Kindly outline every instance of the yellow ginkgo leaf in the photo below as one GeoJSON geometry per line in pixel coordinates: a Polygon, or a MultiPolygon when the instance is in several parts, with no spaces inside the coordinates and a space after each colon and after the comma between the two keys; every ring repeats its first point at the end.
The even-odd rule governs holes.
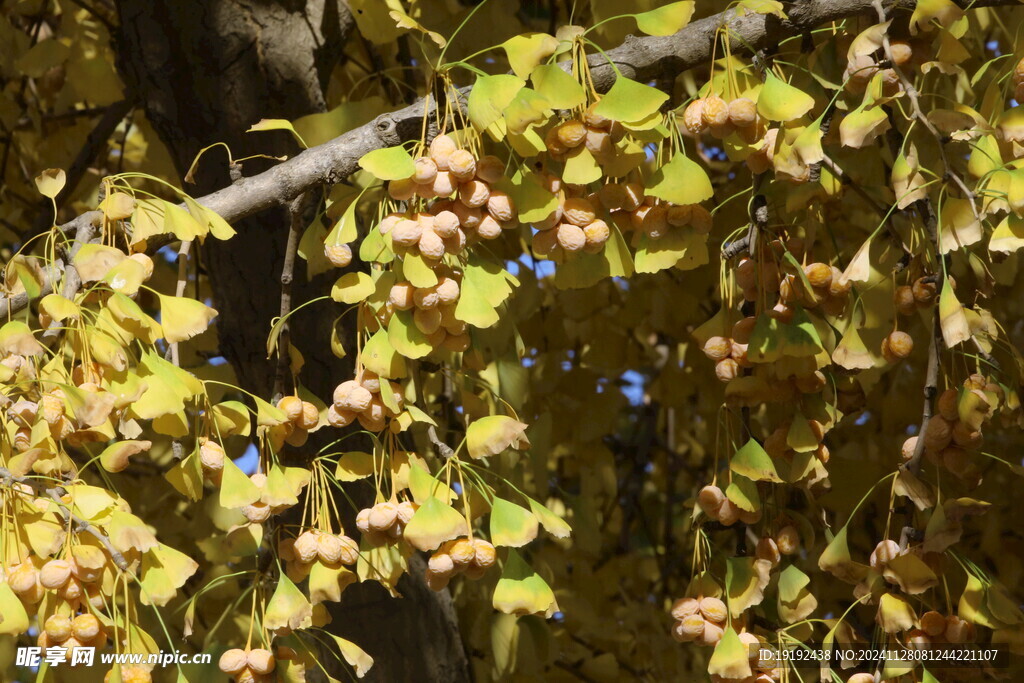
{"type": "Polygon", "coordinates": [[[162,295],[158,295],[161,309],[161,325],[164,333],[164,337],[170,344],[188,340],[206,330],[211,320],[217,315],[217,311],[196,300],[187,298],[162,295]]]}
{"type": "Polygon", "coordinates": [[[35,183],[40,193],[49,198],[55,199],[60,192],[64,188],[66,181],[66,175],[64,170],[60,169],[46,169],[35,178],[35,183]]]}

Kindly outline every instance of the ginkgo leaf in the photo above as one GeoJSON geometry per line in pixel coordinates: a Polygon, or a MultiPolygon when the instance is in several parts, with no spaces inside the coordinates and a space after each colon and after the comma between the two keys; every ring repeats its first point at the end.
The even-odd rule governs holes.
{"type": "Polygon", "coordinates": [[[540,65],[531,71],[530,78],[536,91],[546,99],[551,107],[557,109],[572,109],[586,102],[586,94],[582,85],[565,70],[556,64],[540,65]]]}
{"type": "Polygon", "coordinates": [[[572,184],[586,185],[599,179],[603,173],[595,158],[585,146],[581,145],[567,155],[563,173],[564,182],[572,184]]]}
{"type": "Polygon", "coordinates": [[[992,236],[988,240],[988,251],[1010,254],[1024,247],[1024,219],[1014,214],[1008,214],[1006,218],[1002,219],[992,232],[992,236]]]}
{"type": "Polygon", "coordinates": [[[264,628],[278,635],[285,635],[295,630],[310,627],[312,623],[312,606],[304,595],[286,575],[280,574],[278,581],[278,585],[273,595],[267,604],[263,624],[264,628]]]}
{"type": "Polygon", "coordinates": [[[883,575],[889,582],[898,585],[901,591],[910,595],[917,595],[938,584],[939,580],[934,571],[915,554],[911,553],[904,553],[889,561],[884,568],[883,575]]]}
{"type": "Polygon", "coordinates": [[[418,508],[403,532],[404,539],[415,548],[422,551],[433,551],[444,542],[466,534],[468,529],[465,517],[453,508],[432,495],[418,508]]]}
{"type": "Polygon", "coordinates": [[[99,281],[115,266],[128,257],[120,250],[102,244],[86,244],[81,246],[78,252],[73,258],[73,262],[81,278],[84,283],[99,281]]]}
{"type": "Polygon", "coordinates": [[[444,48],[447,43],[446,39],[439,33],[427,29],[401,9],[398,9],[389,11],[389,16],[393,19],[398,27],[418,31],[424,34],[429,38],[440,48],[444,48]]]}
{"type": "Polygon", "coordinates": [[[100,454],[100,464],[107,472],[120,472],[127,468],[130,456],[149,450],[152,445],[152,441],[123,440],[110,445],[100,454]]]}
{"type": "Polygon", "coordinates": [[[424,334],[414,322],[412,311],[395,311],[390,320],[387,329],[389,342],[396,352],[407,358],[414,359],[422,358],[433,351],[433,347],[427,335],[424,334]]]}
{"type": "Polygon", "coordinates": [[[390,342],[387,330],[377,330],[365,345],[360,356],[365,368],[385,378],[396,379],[405,376],[406,372],[405,358],[398,354],[390,342]]]}
{"type": "Polygon", "coordinates": [[[841,142],[844,147],[861,148],[871,144],[880,135],[886,132],[890,127],[888,116],[882,107],[874,107],[866,108],[861,107],[848,114],[841,120],[839,128],[841,142]]]}
{"type": "Polygon", "coordinates": [[[374,663],[373,658],[354,643],[327,632],[338,646],[340,653],[347,663],[352,666],[358,678],[363,678],[372,667],[374,663]]]}
{"type": "Polygon", "coordinates": [[[475,128],[481,132],[488,129],[496,122],[503,117],[505,110],[525,84],[523,79],[507,74],[499,74],[478,77],[469,95],[467,102],[467,115],[475,128]]]}
{"type": "Polygon", "coordinates": [[[703,168],[684,154],[678,153],[667,163],[658,168],[647,183],[646,194],[677,204],[697,204],[711,198],[714,193],[710,180],[703,168]]]}
{"type": "Polygon", "coordinates": [[[521,134],[531,127],[539,125],[551,115],[551,105],[545,97],[528,87],[522,87],[504,110],[504,119],[509,133],[521,134]]]}
{"type": "Polygon", "coordinates": [[[571,527],[567,522],[553,512],[546,506],[535,500],[529,499],[530,508],[546,531],[557,538],[567,538],[571,533],[571,527]]]}
{"type": "Polygon", "coordinates": [[[310,602],[314,605],[327,601],[338,602],[346,587],[358,581],[356,574],[341,564],[329,565],[322,562],[314,562],[310,570],[308,587],[310,602]]]}
{"type": "Polygon", "coordinates": [[[764,597],[764,591],[770,580],[771,561],[750,557],[735,557],[727,559],[726,572],[725,591],[728,597],[728,604],[730,613],[734,618],[739,616],[750,607],[762,604],[764,597]]]}
{"type": "Polygon", "coordinates": [[[212,406],[211,412],[217,432],[222,437],[235,435],[248,436],[251,428],[251,421],[250,414],[246,406],[238,401],[225,401],[212,406]]]}
{"type": "Polygon", "coordinates": [[[970,327],[962,306],[956,296],[948,279],[944,279],[939,299],[939,312],[940,326],[946,347],[951,348],[971,338],[970,327]]]}
{"type": "Polygon", "coordinates": [[[645,85],[624,77],[618,77],[612,87],[600,100],[593,110],[595,114],[619,122],[633,122],[642,120],[658,111],[662,104],[668,100],[668,94],[650,86],[645,85]]]}
{"type": "Polygon", "coordinates": [[[164,544],[160,544],[145,553],[142,560],[140,601],[145,605],[164,606],[174,598],[177,592],[198,569],[198,563],[187,555],[164,544]]]}
{"type": "Polygon", "coordinates": [[[847,537],[847,529],[845,525],[832,539],[819,557],[818,564],[819,569],[828,572],[837,578],[848,583],[855,584],[863,580],[869,569],[867,565],[856,563],[851,558],[847,537]]]}
{"type": "Polygon", "coordinates": [[[814,106],[814,98],[795,87],[787,83],[768,71],[766,75],[765,82],[759,93],[757,100],[757,111],[763,117],[771,121],[787,122],[801,117],[808,113],[814,106]]]}
{"type": "Polygon", "coordinates": [[[131,217],[135,208],[135,200],[133,196],[124,192],[113,192],[100,203],[98,209],[103,212],[107,220],[122,220],[131,217]]]}
{"type": "Polygon", "coordinates": [[[770,457],[761,445],[755,439],[751,439],[730,458],[730,469],[734,472],[755,481],[768,481],[781,484],[782,480],[778,475],[770,457]]]}
{"type": "Polygon", "coordinates": [[[850,324],[846,329],[840,342],[833,351],[832,360],[838,365],[849,370],[861,370],[873,367],[876,361],[875,357],[869,352],[862,339],[856,325],[850,324]]]}
{"type": "Polygon", "coordinates": [[[47,295],[40,300],[38,305],[40,310],[44,312],[54,321],[61,322],[69,318],[77,319],[80,313],[79,306],[72,301],[59,294],[52,293],[47,295]]]}
{"type": "Polygon", "coordinates": [[[24,605],[7,582],[1,582],[0,587],[0,613],[3,617],[0,621],[0,635],[17,637],[29,630],[29,618],[24,605]]]}
{"type": "Polygon", "coordinates": [[[466,441],[468,452],[472,458],[481,458],[500,454],[510,447],[519,450],[529,448],[530,443],[525,433],[527,425],[511,417],[505,416],[489,416],[474,421],[469,425],[466,435],[466,441]]]}
{"type": "Polygon", "coordinates": [[[716,675],[726,679],[744,679],[751,676],[749,653],[748,649],[739,638],[732,626],[727,626],[719,642],[716,645],[708,663],[708,674],[716,675]]]}
{"type": "Polygon", "coordinates": [[[361,157],[358,162],[360,167],[378,179],[388,181],[406,179],[413,175],[415,168],[413,160],[409,153],[404,147],[396,146],[383,148],[371,151],[361,157]]]}
{"type": "Polygon", "coordinates": [[[913,628],[917,618],[913,608],[908,601],[901,597],[891,593],[886,593],[881,596],[876,617],[876,622],[885,632],[890,634],[899,633],[913,628]]]}
{"type": "Polygon", "coordinates": [[[520,615],[549,613],[556,609],[555,597],[553,592],[546,582],[529,566],[515,550],[510,550],[504,565],[502,575],[495,588],[492,599],[493,607],[503,613],[520,615]]]}
{"type": "Polygon", "coordinates": [[[66,183],[66,174],[64,170],[60,169],[46,169],[35,177],[35,184],[40,193],[51,199],[55,199],[64,187],[66,183]]]}
{"type": "Polygon", "coordinates": [[[684,1],[673,2],[655,9],[633,15],[639,30],[647,35],[658,36],[667,36],[677,32],[688,24],[693,13],[695,2],[691,0],[682,0],[684,1]]]}
{"type": "Polygon", "coordinates": [[[501,498],[495,498],[492,504],[490,516],[490,528],[491,542],[496,546],[520,547],[535,539],[539,530],[537,517],[529,510],[501,498]]]}
{"type": "Polygon", "coordinates": [[[219,498],[220,505],[226,509],[241,508],[260,500],[261,491],[244,472],[229,458],[225,458],[223,467],[219,498]]]}
{"type": "Polygon", "coordinates": [[[376,286],[370,275],[364,272],[350,272],[340,277],[335,283],[331,291],[331,298],[336,301],[348,304],[354,304],[365,299],[374,292],[376,286]]]}
{"type": "Polygon", "coordinates": [[[292,134],[299,144],[304,148],[309,147],[290,121],[283,119],[262,119],[251,126],[246,132],[254,132],[280,130],[285,130],[292,134]]]}
{"type": "Polygon", "coordinates": [[[940,252],[943,254],[980,242],[984,234],[981,223],[975,213],[972,199],[948,198],[942,205],[938,239],[940,246],[940,252]]]}
{"type": "Polygon", "coordinates": [[[870,238],[861,245],[840,277],[839,282],[844,285],[851,282],[868,282],[871,273],[870,256],[870,248],[871,242],[870,238]]]}
{"type": "Polygon", "coordinates": [[[46,348],[36,340],[31,330],[25,323],[18,320],[12,320],[0,327],[0,353],[7,355],[15,354],[23,356],[32,356],[42,354],[46,348]]]}
{"type": "Polygon", "coordinates": [[[558,45],[558,41],[555,37],[545,33],[525,33],[510,38],[500,45],[505,52],[513,72],[519,77],[525,79],[545,59],[554,53],[558,45]]]}
{"type": "Polygon", "coordinates": [[[338,460],[335,471],[335,478],[339,481],[356,481],[373,475],[374,471],[374,458],[372,454],[359,451],[354,451],[343,454],[338,460]]]}
{"type": "Polygon", "coordinates": [[[185,341],[205,331],[208,327],[211,320],[217,315],[217,311],[194,299],[158,294],[161,311],[161,326],[166,340],[170,343],[175,343],[185,341]]]}

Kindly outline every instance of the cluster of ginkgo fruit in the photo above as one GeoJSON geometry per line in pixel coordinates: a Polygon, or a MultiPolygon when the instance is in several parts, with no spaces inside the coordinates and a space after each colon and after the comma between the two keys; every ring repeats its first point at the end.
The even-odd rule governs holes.
{"type": "Polygon", "coordinates": [[[218,663],[219,669],[224,673],[232,677],[236,683],[267,683],[275,678],[272,675],[276,668],[276,657],[270,650],[262,648],[245,649],[234,648],[225,651],[221,656],[218,663]]]}
{"type": "MultiPolygon", "coordinates": [[[[972,488],[980,484],[982,475],[981,470],[971,456],[971,451],[978,451],[985,441],[981,430],[1004,401],[1005,393],[1000,385],[979,374],[973,374],[964,381],[960,390],[951,387],[940,394],[935,403],[936,414],[930,417],[923,433],[925,457],[934,464],[943,467],[963,482],[972,488]]],[[[916,450],[919,436],[912,436],[905,441],[902,448],[902,459],[909,462],[916,450]]]]}
{"type": "Polygon", "coordinates": [[[327,422],[336,427],[345,427],[357,420],[362,427],[368,431],[377,432],[382,431],[386,425],[387,418],[398,416],[404,404],[404,398],[401,387],[397,384],[386,380],[382,381],[376,374],[364,368],[355,379],[347,380],[338,385],[333,392],[333,403],[327,408],[327,422]],[[381,396],[382,391],[390,391],[393,402],[397,409],[388,406],[381,396]]]}
{"type": "MultiPolygon", "coordinates": [[[[672,629],[672,635],[678,642],[696,642],[701,645],[714,646],[721,640],[728,617],[728,608],[720,598],[709,597],[687,597],[676,600],[671,609],[671,615],[676,621],[672,629]]],[[[749,634],[751,645],[756,639],[753,634],[749,634]]]]}
{"type": "Polygon", "coordinates": [[[699,135],[706,132],[719,139],[723,139],[735,132],[744,142],[754,143],[765,135],[765,122],[759,115],[754,101],[746,97],[738,97],[728,101],[713,93],[694,100],[684,110],[683,119],[684,125],[692,134],[699,135]]]}
{"type": "Polygon", "coordinates": [[[397,282],[391,288],[388,299],[388,304],[393,311],[413,311],[413,323],[427,338],[432,347],[439,348],[454,352],[463,352],[469,348],[470,340],[467,330],[467,324],[456,317],[455,312],[460,295],[460,274],[444,265],[438,267],[438,283],[429,287],[417,287],[406,281],[397,282]]]}
{"type": "Polygon", "coordinates": [[[463,573],[470,579],[480,579],[496,561],[496,548],[488,541],[478,538],[460,538],[447,541],[438,548],[429,559],[426,571],[426,581],[428,586],[435,591],[443,590],[455,575],[463,573]]]}
{"type": "Polygon", "coordinates": [[[710,484],[701,489],[697,497],[697,503],[706,516],[711,520],[719,522],[725,526],[731,526],[738,522],[749,525],[756,524],[762,517],[762,510],[748,511],[741,508],[728,498],[721,488],[714,484],[710,484]]]}
{"type": "Polygon", "coordinates": [[[285,561],[288,576],[297,581],[308,575],[313,564],[319,563],[328,567],[349,566],[353,565],[359,560],[359,547],[357,542],[343,533],[335,534],[329,531],[317,529],[307,529],[295,537],[283,537],[278,544],[278,556],[285,561]]]}
{"type": "Polygon", "coordinates": [[[382,501],[368,508],[361,509],[356,515],[356,526],[371,545],[380,546],[396,542],[402,538],[405,527],[411,520],[420,505],[410,501],[382,501]]]}
{"type": "Polygon", "coordinates": [[[505,171],[504,163],[492,154],[478,158],[469,150],[461,148],[451,136],[441,133],[430,142],[426,155],[414,160],[415,171],[409,178],[391,181],[388,186],[388,196],[397,201],[408,202],[409,210],[403,213],[390,213],[380,221],[378,228],[383,235],[390,235],[391,242],[397,253],[418,253],[431,263],[438,263],[445,254],[459,254],[474,239],[496,239],[505,230],[515,229],[519,225],[513,200],[507,193],[493,186],[503,178],[505,171]],[[431,203],[422,205],[422,211],[412,211],[414,198],[431,203]]]}
{"type": "Polygon", "coordinates": [[[881,50],[877,50],[878,56],[853,52],[849,57],[844,74],[845,88],[855,94],[863,93],[876,74],[881,74],[883,94],[887,96],[894,96],[901,90],[902,84],[896,69],[908,69],[921,66],[935,52],[925,43],[919,43],[901,39],[890,39],[889,50],[892,58],[890,62],[888,55],[881,55],[881,50]]]}

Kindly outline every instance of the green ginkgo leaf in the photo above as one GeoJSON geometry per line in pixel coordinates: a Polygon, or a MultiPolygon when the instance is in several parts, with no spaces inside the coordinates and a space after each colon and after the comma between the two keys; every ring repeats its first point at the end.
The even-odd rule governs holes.
{"type": "Polygon", "coordinates": [[[468,533],[466,518],[453,508],[434,496],[429,496],[416,511],[412,518],[405,528],[403,535],[404,539],[415,548],[421,551],[433,551],[443,543],[468,533]]]}
{"type": "Polygon", "coordinates": [[[765,82],[758,95],[757,104],[758,113],[763,117],[771,121],[788,122],[807,114],[814,107],[814,99],[806,93],[780,79],[769,71],[766,75],[765,82]]]}
{"type": "Polygon", "coordinates": [[[407,358],[414,359],[422,358],[433,351],[433,347],[428,338],[414,323],[412,311],[395,311],[390,320],[387,329],[389,342],[396,352],[407,358]]]}
{"type": "Polygon", "coordinates": [[[734,472],[730,482],[725,491],[725,496],[742,510],[749,512],[755,512],[761,508],[761,504],[756,483],[750,479],[734,472]]]}
{"type": "Polygon", "coordinates": [[[552,114],[551,105],[545,97],[528,87],[522,87],[504,111],[504,118],[509,133],[522,134],[531,127],[542,123],[552,114]]]}
{"type": "Polygon", "coordinates": [[[196,300],[188,298],[158,294],[161,311],[161,326],[166,340],[170,343],[175,343],[185,341],[205,331],[208,327],[211,320],[217,315],[217,311],[196,300]]]}
{"type": "Polygon", "coordinates": [[[751,439],[730,458],[730,469],[734,472],[754,481],[768,481],[776,483],[782,483],[782,479],[780,478],[770,457],[761,445],[755,439],[751,439]]]}
{"type": "Polygon", "coordinates": [[[750,655],[748,649],[739,638],[732,626],[728,626],[716,646],[708,663],[708,673],[727,679],[744,679],[751,676],[750,655]]]}
{"type": "Polygon", "coordinates": [[[554,53],[558,46],[558,39],[546,33],[524,33],[513,37],[504,42],[500,46],[506,53],[512,71],[520,78],[526,79],[541,62],[554,53]]]}
{"type": "Polygon", "coordinates": [[[634,259],[635,273],[653,273],[673,267],[683,270],[693,269],[708,262],[707,236],[697,234],[691,227],[673,228],[662,239],[652,240],[646,234],[642,235],[637,246],[634,259]]]}
{"type": "Polygon", "coordinates": [[[540,221],[546,218],[559,207],[558,196],[544,188],[539,177],[531,171],[521,175],[514,183],[513,189],[519,220],[525,223],[532,223],[540,221]]]}
{"type": "Polygon", "coordinates": [[[245,436],[249,435],[251,427],[250,413],[245,405],[238,401],[224,401],[213,406],[211,412],[217,432],[221,437],[225,437],[234,435],[245,436]]]}
{"type": "Polygon", "coordinates": [[[580,185],[586,185],[601,178],[602,170],[591,153],[584,145],[580,145],[567,155],[562,176],[565,183],[580,185]]]}
{"type": "Polygon", "coordinates": [[[490,528],[491,542],[496,546],[522,547],[536,538],[539,529],[537,517],[530,510],[500,498],[495,498],[492,504],[490,516],[490,528]]]}
{"type": "Polygon", "coordinates": [[[519,77],[505,74],[478,77],[471,91],[467,101],[467,115],[474,127],[481,132],[485,131],[504,116],[504,111],[514,99],[516,95],[525,85],[525,81],[519,77]]]}
{"type": "Polygon", "coordinates": [[[304,595],[286,575],[281,574],[278,581],[278,585],[273,595],[267,604],[263,624],[264,628],[278,635],[285,635],[295,630],[312,627],[312,606],[304,595]]]}
{"type": "Polygon", "coordinates": [[[658,8],[645,12],[633,15],[639,30],[647,35],[656,36],[667,36],[677,32],[688,24],[693,13],[695,2],[691,0],[676,1],[658,8]]]}
{"type": "Polygon", "coordinates": [[[140,583],[142,587],[140,598],[143,605],[164,606],[176,596],[177,592],[198,569],[198,563],[186,554],[163,544],[160,544],[143,555],[140,583]]]}
{"type": "Polygon", "coordinates": [[[406,179],[413,175],[415,168],[412,157],[404,147],[397,146],[378,149],[369,152],[359,159],[359,166],[376,178],[387,181],[406,179]]]}
{"type": "Polygon", "coordinates": [[[497,584],[492,599],[493,607],[502,613],[522,615],[535,614],[546,614],[557,609],[554,593],[548,585],[522,558],[516,550],[510,550],[504,565],[502,575],[497,584]]]}
{"type": "Polygon", "coordinates": [[[532,70],[530,77],[536,91],[546,99],[551,107],[557,109],[572,109],[581,105],[586,102],[586,94],[583,86],[564,69],[556,64],[540,65],[532,70]]]}
{"type": "Polygon", "coordinates": [[[819,569],[830,573],[837,578],[852,584],[855,584],[862,580],[869,570],[868,566],[854,562],[851,557],[847,537],[847,529],[845,525],[832,539],[819,557],[818,564],[819,569]]]}
{"type": "Polygon", "coordinates": [[[643,120],[658,111],[661,106],[668,100],[668,94],[657,89],[620,76],[616,80],[611,89],[603,96],[594,109],[595,114],[616,121],[627,123],[643,120]]]}
{"type": "Polygon", "coordinates": [[[528,499],[530,508],[534,514],[546,531],[557,538],[566,538],[570,536],[571,532],[571,527],[567,522],[553,512],[546,506],[536,500],[528,499]]]}
{"type": "Polygon", "coordinates": [[[684,154],[678,153],[667,163],[658,168],[648,181],[646,194],[677,204],[686,205],[699,203],[711,198],[714,192],[709,177],[703,168],[684,154]]]}
{"type": "Polygon", "coordinates": [[[230,509],[242,508],[259,500],[261,494],[260,490],[244,472],[229,458],[224,458],[224,462],[219,497],[219,502],[222,507],[230,509]]]}
{"type": "Polygon", "coordinates": [[[406,376],[406,367],[404,358],[398,354],[390,343],[387,330],[380,329],[366,343],[360,356],[365,368],[385,378],[395,379],[406,376]]]}

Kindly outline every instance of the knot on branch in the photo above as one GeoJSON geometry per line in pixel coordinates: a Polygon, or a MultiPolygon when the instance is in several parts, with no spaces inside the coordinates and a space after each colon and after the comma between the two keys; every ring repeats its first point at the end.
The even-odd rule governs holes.
{"type": "Polygon", "coordinates": [[[394,146],[400,144],[402,141],[398,133],[398,122],[392,114],[382,114],[375,119],[374,124],[374,130],[379,140],[386,146],[394,146]]]}

